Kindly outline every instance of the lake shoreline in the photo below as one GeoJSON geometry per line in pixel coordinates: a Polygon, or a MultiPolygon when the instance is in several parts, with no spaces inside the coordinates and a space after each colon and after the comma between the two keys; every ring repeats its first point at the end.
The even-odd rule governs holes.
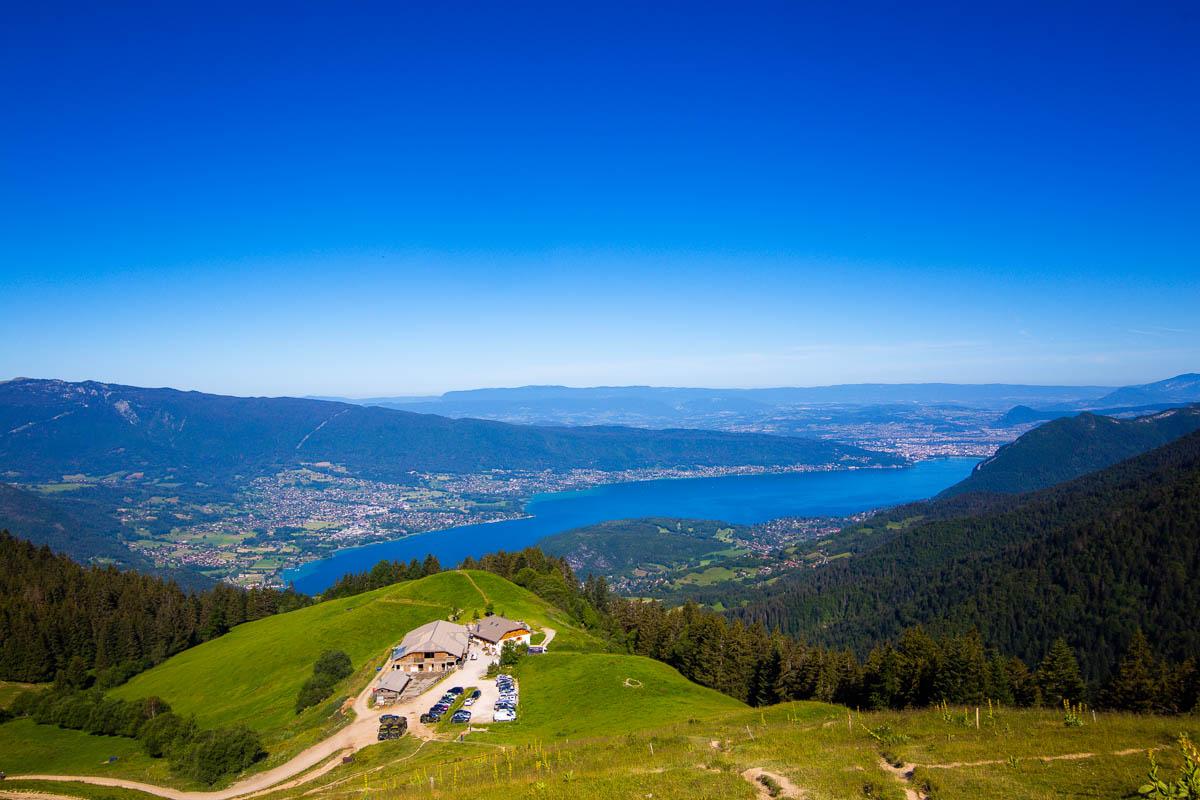
{"type": "Polygon", "coordinates": [[[551,534],[608,520],[652,516],[715,519],[747,525],[784,516],[840,516],[929,497],[966,476],[980,459],[971,457],[928,459],[907,465],[850,466],[840,469],[781,470],[705,477],[664,477],[647,480],[599,484],[587,488],[537,493],[524,504],[524,516],[414,533],[402,537],[348,547],[283,571],[282,579],[305,593],[320,593],[344,574],[364,571],[383,559],[406,561],[432,554],[449,567],[468,555],[477,557],[487,552],[522,549],[551,534]],[[705,509],[728,511],[726,515],[705,514],[705,509]]]}

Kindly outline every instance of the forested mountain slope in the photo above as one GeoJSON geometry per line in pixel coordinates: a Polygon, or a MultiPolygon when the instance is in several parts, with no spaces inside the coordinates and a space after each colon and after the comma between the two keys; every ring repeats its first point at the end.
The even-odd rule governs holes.
{"type": "Polygon", "coordinates": [[[1195,614],[1200,605],[1200,438],[1199,431],[1143,455],[1073,481],[977,513],[939,519],[881,535],[881,543],[858,556],[815,570],[804,570],[764,590],[760,598],[735,613],[746,621],[759,621],[814,641],[863,649],[916,623],[951,630],[976,626],[987,643],[1033,662],[1056,637],[1063,636],[1078,649],[1086,675],[1103,680],[1139,625],[1159,653],[1176,660],[1200,656],[1200,631],[1195,614]]]}
{"type": "Polygon", "coordinates": [[[0,530],[0,673],[0,680],[44,681],[69,668],[96,670],[99,676],[110,670],[115,682],[198,643],[219,637],[235,625],[307,604],[308,598],[270,589],[241,590],[220,584],[203,593],[185,593],[177,584],[155,577],[109,567],[84,567],[44,546],[39,547],[0,530]]]}
{"type": "Polygon", "coordinates": [[[0,460],[10,481],[60,480],[67,473],[103,475],[124,470],[169,471],[197,480],[219,480],[237,475],[254,475],[303,462],[333,461],[358,474],[394,481],[405,480],[410,470],[466,472],[488,469],[548,469],[589,468],[609,470],[667,466],[773,465],[841,463],[900,464],[900,458],[847,445],[789,437],[690,430],[650,430],[613,427],[561,428],[517,425],[470,419],[456,419],[353,404],[291,398],[246,398],[85,382],[18,379],[0,383],[0,460]]]}
{"type": "Polygon", "coordinates": [[[942,492],[939,498],[972,492],[1020,493],[1045,488],[1114,464],[1160,446],[1200,428],[1200,406],[1194,405],[1125,420],[1085,413],[1073,417],[1056,419],[1026,433],[1013,442],[1000,448],[995,455],[979,464],[968,478],[942,492]]]}

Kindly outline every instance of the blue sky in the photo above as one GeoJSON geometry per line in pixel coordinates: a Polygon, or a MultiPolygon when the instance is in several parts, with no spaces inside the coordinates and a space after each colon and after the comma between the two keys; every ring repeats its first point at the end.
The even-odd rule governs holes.
{"type": "Polygon", "coordinates": [[[915,4],[519,4],[406,8],[399,4],[229,4],[63,5],[11,9],[0,38],[4,124],[0,126],[0,374],[106,380],[244,394],[400,394],[528,383],[759,386],[871,381],[932,381],[1126,384],[1200,369],[1200,54],[1200,7],[1193,3],[915,4]]]}

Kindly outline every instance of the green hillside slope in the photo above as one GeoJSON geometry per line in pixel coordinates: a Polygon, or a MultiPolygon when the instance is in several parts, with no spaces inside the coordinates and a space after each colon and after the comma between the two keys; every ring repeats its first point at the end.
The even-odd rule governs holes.
{"type": "Polygon", "coordinates": [[[710,717],[731,711],[747,709],[744,704],[728,696],[689,681],[672,667],[648,658],[623,654],[551,652],[548,656],[529,657],[520,664],[518,675],[522,687],[520,720],[498,731],[505,740],[545,740],[601,735],[658,727],[671,722],[710,717]]]}
{"type": "Polygon", "coordinates": [[[590,643],[585,634],[569,631],[570,625],[553,607],[521,588],[489,573],[456,571],[443,573],[241,625],[222,637],[190,649],[141,674],[112,693],[126,699],[157,695],[168,701],[176,712],[195,715],[204,728],[243,723],[259,731],[273,757],[281,751],[291,751],[316,736],[329,714],[328,704],[295,714],[294,703],[300,687],[311,674],[313,662],[326,648],[346,651],[358,673],[342,683],[341,697],[353,693],[383,659],[387,650],[413,628],[462,610],[467,615],[493,601],[496,609],[534,624],[564,630],[562,647],[585,647],[590,643]]]}
{"type": "Polygon", "coordinates": [[[1087,413],[1051,421],[1026,433],[1010,444],[1002,447],[990,458],[980,463],[969,477],[939,494],[943,498],[972,492],[1019,493],[1042,489],[1112,465],[1165,444],[1200,428],[1200,405],[1164,411],[1133,419],[1118,419],[1087,413]]]}

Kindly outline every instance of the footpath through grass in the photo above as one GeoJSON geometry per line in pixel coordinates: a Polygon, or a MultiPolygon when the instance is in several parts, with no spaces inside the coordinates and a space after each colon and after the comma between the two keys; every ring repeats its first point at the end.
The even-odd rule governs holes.
{"type": "MultiPolygon", "coordinates": [[[[1142,783],[1148,764],[1143,747],[1167,746],[1157,754],[1165,773],[1178,769],[1180,759],[1172,744],[1178,730],[1197,731],[1198,718],[1103,715],[1081,728],[1064,728],[1060,714],[1041,711],[1003,711],[978,729],[942,717],[939,711],[859,714],[837,706],[818,703],[790,703],[766,709],[735,708],[706,718],[689,717],[651,728],[624,731],[621,718],[594,719],[593,734],[571,739],[525,710],[525,722],[503,729],[538,734],[526,740],[514,735],[470,734],[465,743],[429,742],[416,752],[383,745],[362,751],[354,765],[338,768],[310,786],[278,794],[276,799],[303,794],[306,798],[474,798],[496,800],[518,797],[608,800],[651,796],[657,800],[697,800],[758,797],[756,788],[740,775],[756,767],[790,779],[811,800],[879,799],[904,800],[905,790],[927,781],[933,798],[948,800],[955,798],[1126,798],[1142,783]],[[880,765],[883,752],[906,763],[919,757],[915,783],[905,783],[880,765]],[[953,764],[980,755],[993,764],[973,766],[953,764]],[[1044,761],[1037,757],[1087,754],[1091,757],[1044,761]],[[611,726],[607,734],[595,734],[605,724],[611,726]]],[[[557,711],[560,718],[588,712],[575,704],[557,711]]],[[[531,691],[533,676],[526,675],[521,694],[531,691]]]]}

